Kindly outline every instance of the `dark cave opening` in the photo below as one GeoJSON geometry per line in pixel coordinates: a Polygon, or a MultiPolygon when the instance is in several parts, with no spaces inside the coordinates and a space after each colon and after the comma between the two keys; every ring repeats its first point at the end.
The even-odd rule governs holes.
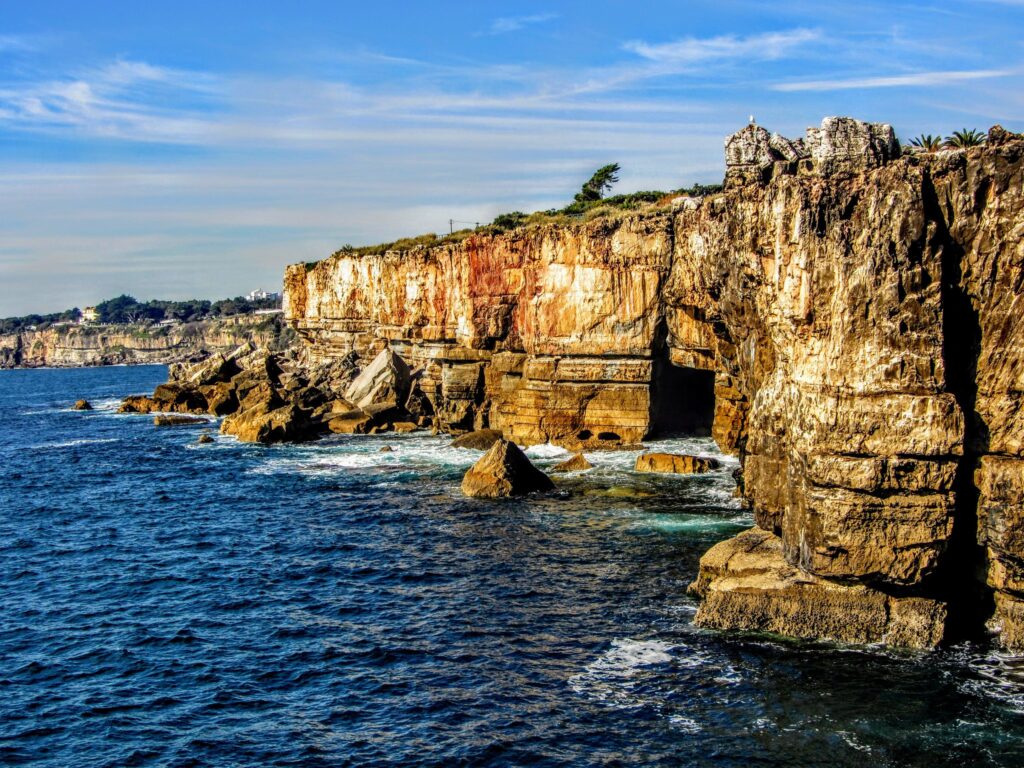
{"type": "Polygon", "coordinates": [[[981,455],[988,451],[988,428],[976,409],[978,360],[981,347],[981,329],[978,312],[962,282],[964,251],[951,234],[931,179],[926,176],[923,191],[923,200],[927,216],[935,225],[931,246],[940,251],[943,346],[942,350],[947,390],[954,396],[964,415],[965,425],[962,456],[959,461],[954,482],[953,530],[946,549],[941,558],[935,580],[936,592],[948,601],[947,642],[982,639],[985,634],[984,623],[994,610],[992,591],[983,580],[986,563],[985,552],[977,537],[979,491],[973,478],[981,455]]]}
{"type": "Polygon", "coordinates": [[[667,347],[655,360],[652,375],[650,421],[649,437],[665,437],[685,435],[707,436],[711,434],[715,408],[715,398],[714,389],[715,375],[713,371],[674,365],[669,359],[667,347]]]}

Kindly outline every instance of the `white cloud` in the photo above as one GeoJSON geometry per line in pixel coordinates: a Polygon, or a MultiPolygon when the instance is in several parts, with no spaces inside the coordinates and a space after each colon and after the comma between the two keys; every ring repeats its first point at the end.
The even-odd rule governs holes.
{"type": "Polygon", "coordinates": [[[816,30],[799,28],[792,30],[754,35],[743,37],[728,35],[706,38],[689,37],[668,43],[654,44],[641,41],[632,41],[625,44],[624,49],[655,62],[679,65],[693,65],[730,60],[765,60],[778,59],[788,55],[801,46],[821,40],[822,34],[816,30]]]}
{"type": "Polygon", "coordinates": [[[970,71],[946,71],[924,72],[902,75],[859,78],[788,82],[771,85],[772,90],[784,92],[825,91],[924,86],[939,86],[957,82],[1003,77],[1015,74],[1012,70],[974,70],[970,71]]]}
{"type": "Polygon", "coordinates": [[[542,13],[530,15],[498,18],[493,21],[489,29],[489,34],[503,34],[518,31],[528,26],[544,23],[558,18],[558,14],[552,13],[542,13]]]}

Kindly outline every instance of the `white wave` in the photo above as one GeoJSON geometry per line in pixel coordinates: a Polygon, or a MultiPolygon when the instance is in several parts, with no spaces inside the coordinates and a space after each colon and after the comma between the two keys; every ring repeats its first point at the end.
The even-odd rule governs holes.
{"type": "Polygon", "coordinates": [[[120,442],[120,438],[95,438],[93,439],[78,439],[66,441],[36,445],[30,447],[31,449],[36,450],[61,449],[66,448],[76,447],[84,445],[103,444],[107,443],[120,442]]]}
{"type": "Polygon", "coordinates": [[[540,459],[549,458],[560,458],[569,455],[569,450],[549,443],[545,444],[539,444],[528,447],[523,452],[528,456],[540,459]]]}

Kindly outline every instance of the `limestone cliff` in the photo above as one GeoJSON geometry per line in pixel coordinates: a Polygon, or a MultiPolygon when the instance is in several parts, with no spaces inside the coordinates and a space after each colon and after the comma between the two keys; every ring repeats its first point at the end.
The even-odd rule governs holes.
{"type": "Polygon", "coordinates": [[[709,551],[693,589],[705,599],[697,620],[709,626],[759,629],[840,640],[926,647],[979,629],[984,618],[1010,647],[1024,648],[1024,497],[1021,393],[1024,389],[1024,322],[1019,321],[1024,257],[1024,139],[993,128],[985,148],[904,155],[890,127],[831,117],[795,142],[751,125],[728,140],[725,192],[599,221],[540,226],[404,252],[336,256],[312,266],[294,265],[285,274],[285,311],[315,360],[371,352],[386,344],[411,363],[420,393],[444,430],[492,427],[520,443],[553,442],[574,448],[630,444],[658,432],[708,428],[723,449],[741,455],[742,487],[760,529],[709,551]]]}
{"type": "Polygon", "coordinates": [[[277,346],[283,329],[278,316],[241,315],[233,317],[168,326],[124,325],[67,325],[0,335],[0,368],[28,367],[73,367],[120,364],[166,364],[198,359],[217,352],[228,352],[247,340],[261,346],[277,346]]]}

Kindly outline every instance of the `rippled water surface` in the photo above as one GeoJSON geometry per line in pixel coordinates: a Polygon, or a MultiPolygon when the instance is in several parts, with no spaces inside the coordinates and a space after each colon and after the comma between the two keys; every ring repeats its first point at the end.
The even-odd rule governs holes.
{"type": "MultiPolygon", "coordinates": [[[[480,453],[448,448],[446,439],[424,436],[338,437],[315,445],[264,448],[217,436],[214,445],[196,445],[197,428],[154,428],[149,417],[115,414],[117,398],[150,389],[166,377],[163,367],[0,372],[0,764],[213,766],[476,765],[940,766],[1024,766],[1024,664],[982,649],[958,648],[931,655],[895,654],[702,631],[691,624],[696,604],[685,592],[705,548],[752,523],[732,499],[731,462],[711,476],[645,477],[629,471],[636,454],[592,454],[597,470],[558,478],[561,496],[495,503],[463,499],[458,491],[461,475],[480,453]],[[79,414],[68,407],[78,396],[91,399],[98,410],[79,414]]],[[[529,452],[539,466],[549,466],[565,454],[544,446],[529,452]]],[[[709,440],[676,440],[666,448],[712,453],[709,440]]]]}

